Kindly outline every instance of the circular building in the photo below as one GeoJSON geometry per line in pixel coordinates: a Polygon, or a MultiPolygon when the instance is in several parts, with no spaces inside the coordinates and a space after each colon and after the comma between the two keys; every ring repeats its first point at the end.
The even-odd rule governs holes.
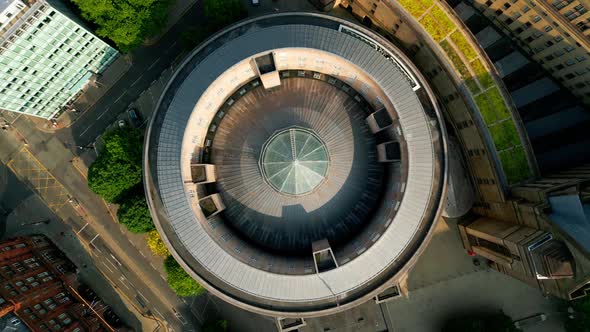
{"type": "Polygon", "coordinates": [[[424,247],[444,200],[447,173],[445,135],[442,119],[432,93],[420,73],[401,51],[379,36],[350,22],[323,15],[306,13],[287,13],[265,16],[241,22],[215,35],[191,53],[173,76],[160,99],[146,138],[144,168],[146,192],[154,221],[163,239],[176,259],[188,273],[215,295],[238,306],[264,314],[285,317],[316,316],[340,311],[368,300],[398,282],[424,247]]]}

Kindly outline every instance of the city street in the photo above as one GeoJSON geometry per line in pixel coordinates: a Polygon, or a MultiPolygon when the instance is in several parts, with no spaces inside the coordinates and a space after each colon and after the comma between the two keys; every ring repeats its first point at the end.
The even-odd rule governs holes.
{"type": "MultiPolygon", "coordinates": [[[[112,276],[115,285],[139,306],[145,315],[152,315],[167,323],[171,331],[184,331],[197,330],[203,318],[195,316],[194,312],[200,313],[202,309],[198,307],[192,311],[187,300],[180,299],[171,291],[163,277],[134,246],[110,213],[101,199],[89,190],[86,181],[70,162],[75,157],[55,136],[39,131],[28,117],[20,117],[13,123],[14,129],[0,133],[0,139],[4,143],[0,149],[0,160],[13,169],[31,190],[15,184],[7,185],[2,188],[9,191],[11,199],[18,203],[23,200],[18,196],[34,191],[44,200],[46,205],[62,220],[66,222],[70,229],[68,233],[82,243],[91,254],[95,265],[105,276],[112,276]],[[69,202],[69,198],[74,196],[79,204],[69,202]]],[[[10,205],[1,208],[10,214],[10,205]]]]}
{"type": "Polygon", "coordinates": [[[174,61],[180,61],[183,51],[182,43],[180,37],[183,31],[202,20],[202,2],[196,2],[179,21],[154,44],[140,48],[132,53],[132,66],[96,103],[81,115],[70,127],[59,130],[56,135],[62,142],[72,144],[72,152],[76,146],[85,146],[92,143],[117,117],[121,112],[125,111],[132,102],[158,78],[165,69],[170,67],[174,61]]]}
{"type": "MultiPolygon", "coordinates": [[[[184,53],[180,36],[187,28],[197,26],[202,19],[202,1],[194,5],[155,43],[138,49],[129,58],[133,61],[119,80],[111,79],[113,83],[103,96],[76,118],[70,127],[60,129],[56,133],[40,130],[39,120],[13,113],[3,113],[3,117],[12,124],[8,130],[0,132],[0,161],[8,166],[0,168],[6,181],[0,183],[0,189],[3,193],[0,213],[8,214],[2,224],[5,237],[21,234],[42,233],[59,243],[61,248],[70,255],[77,252],[70,258],[81,270],[88,280],[101,280],[102,284],[88,282],[91,286],[109,294],[104,297],[106,301],[116,303],[122,317],[137,330],[146,330],[145,319],[156,325],[152,330],[187,331],[199,331],[199,325],[211,315],[223,317],[239,330],[256,331],[262,326],[274,330],[274,320],[241,310],[208,295],[181,299],[172,292],[164,279],[161,266],[155,266],[152,259],[144,254],[133,240],[136,235],[129,234],[116,220],[102,199],[90,191],[84,177],[71,161],[84,152],[77,146],[90,146],[132,104],[137,104],[147,120],[167,80],[172,73],[169,69],[180,62],[184,53]],[[39,215],[48,215],[51,224],[27,224],[26,219],[33,219],[39,215]],[[28,215],[14,211],[30,211],[28,215]]],[[[248,8],[255,14],[274,11],[270,0],[257,8],[248,8]]],[[[289,8],[290,3],[282,2],[281,10],[289,8]]]]}

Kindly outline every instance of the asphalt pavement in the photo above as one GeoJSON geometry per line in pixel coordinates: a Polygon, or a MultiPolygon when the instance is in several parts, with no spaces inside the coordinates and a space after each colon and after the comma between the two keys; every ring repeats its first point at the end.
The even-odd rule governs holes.
{"type": "Polygon", "coordinates": [[[180,35],[190,27],[193,27],[203,20],[202,2],[198,2],[187,10],[186,14],[174,25],[154,44],[140,48],[132,53],[132,65],[126,73],[91,107],[76,119],[70,127],[59,130],[56,134],[60,140],[73,146],[86,146],[92,143],[117,117],[121,112],[125,111],[132,102],[158,78],[165,69],[170,67],[176,61],[180,61],[184,51],[180,35]]]}

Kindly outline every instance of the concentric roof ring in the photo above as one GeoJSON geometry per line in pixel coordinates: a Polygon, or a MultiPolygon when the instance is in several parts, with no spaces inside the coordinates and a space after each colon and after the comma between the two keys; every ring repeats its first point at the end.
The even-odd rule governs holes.
{"type": "Polygon", "coordinates": [[[188,57],[169,84],[152,119],[146,142],[145,177],[146,192],[156,226],[175,257],[186,271],[218,296],[236,305],[266,314],[297,317],[318,315],[344,310],[377,294],[411,265],[416,251],[421,250],[434,221],[438,217],[446,179],[445,140],[441,117],[431,92],[419,72],[401,53],[382,38],[363,28],[342,20],[317,14],[289,13],[256,18],[231,27],[212,38],[188,57]],[[191,207],[192,198],[203,194],[199,186],[190,190],[183,177],[183,165],[188,165],[195,154],[184,151],[194,141],[201,145],[192,151],[200,153],[210,144],[203,135],[194,134],[197,127],[208,129],[208,122],[224,102],[231,102],[227,97],[252,78],[252,73],[238,69],[236,63],[276,50],[279,69],[302,69],[322,72],[347,81],[353,88],[367,96],[376,108],[379,100],[396,123],[392,128],[406,140],[409,172],[407,182],[399,183],[398,188],[404,195],[403,201],[387,196],[385,203],[397,211],[395,217],[385,221],[387,228],[383,234],[372,238],[373,244],[370,248],[358,248],[358,258],[320,274],[290,276],[266,273],[230,257],[202,228],[210,221],[191,207]],[[310,54],[317,51],[320,57],[299,56],[300,65],[280,68],[283,55],[286,61],[299,50],[310,54]],[[375,99],[373,83],[382,93],[375,99]]]}

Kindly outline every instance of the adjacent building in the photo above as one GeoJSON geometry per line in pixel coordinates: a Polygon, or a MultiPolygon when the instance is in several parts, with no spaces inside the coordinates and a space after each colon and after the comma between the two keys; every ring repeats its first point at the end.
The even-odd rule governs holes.
{"type": "MultiPolygon", "coordinates": [[[[456,105],[457,100],[474,98],[465,93],[449,94],[450,81],[443,79],[444,72],[439,68],[427,72],[448,113],[450,131],[458,135],[475,191],[475,203],[472,212],[460,219],[459,229],[464,246],[469,254],[485,258],[491,268],[521,280],[549,294],[565,299],[575,299],[588,295],[590,287],[590,223],[588,149],[587,133],[590,127],[590,116],[587,108],[590,73],[588,29],[586,25],[589,15],[586,10],[588,3],[577,1],[527,1],[523,0],[489,1],[450,0],[433,4],[450,18],[465,37],[473,42],[482,59],[490,64],[490,71],[515,107],[513,116],[521,121],[527,145],[532,149],[539,175],[515,185],[508,186],[488,176],[484,179],[486,157],[494,152],[488,149],[474,148],[474,138],[465,136],[465,121],[485,117],[484,110],[474,109],[460,113],[456,105]]],[[[401,1],[348,0],[340,3],[367,25],[400,42],[409,50],[415,50],[413,60],[424,67],[427,59],[424,45],[428,44],[436,50],[432,31],[422,27],[421,13],[432,5],[431,0],[401,1]],[[411,37],[421,35],[423,39],[411,37]]],[[[477,125],[467,129],[485,136],[485,129],[477,125]]],[[[436,37],[440,39],[458,39],[450,33],[436,37]]],[[[458,74],[446,67],[451,76],[458,74]]]]}
{"type": "Polygon", "coordinates": [[[52,118],[61,111],[68,102],[79,93],[84,86],[103,71],[117,56],[118,52],[93,34],[59,1],[32,0],[24,2],[20,0],[0,0],[0,109],[16,112],[48,119],[52,118]]]}
{"type": "Polygon", "coordinates": [[[548,176],[512,189],[513,198],[505,204],[492,206],[488,203],[481,203],[474,209],[481,217],[468,218],[459,225],[462,240],[466,249],[473,254],[484,257],[490,261],[490,266],[501,272],[519,279],[549,294],[568,300],[580,298],[590,294],[590,166],[586,165],[548,176]]]}
{"type": "MultiPolygon", "coordinates": [[[[590,36],[590,11],[590,2],[583,0],[508,0],[504,1],[480,0],[474,0],[471,6],[490,19],[496,26],[507,34],[538,63],[576,96],[580,98],[586,105],[590,105],[590,36]]],[[[448,1],[453,6],[461,1],[448,1]]]]}
{"type": "Polygon", "coordinates": [[[75,267],[45,236],[31,236],[5,240],[0,243],[0,317],[8,317],[7,322],[14,327],[22,324],[32,331],[68,331],[72,332],[95,331],[115,331],[102,316],[107,308],[104,304],[97,304],[93,301],[87,301],[82,294],[86,294],[90,292],[87,287],[82,286],[76,281],[75,267]]]}

